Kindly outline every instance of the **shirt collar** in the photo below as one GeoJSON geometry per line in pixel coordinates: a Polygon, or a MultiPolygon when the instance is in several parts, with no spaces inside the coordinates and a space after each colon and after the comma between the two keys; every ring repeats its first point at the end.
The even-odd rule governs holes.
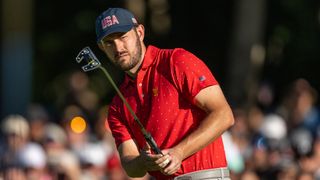
{"type": "MultiPolygon", "coordinates": [[[[144,56],[142,66],[138,73],[140,73],[141,70],[145,70],[149,67],[155,62],[154,60],[156,57],[160,49],[154,46],[150,45],[149,45],[146,50],[146,52],[144,56]]],[[[125,84],[127,84],[127,83],[135,81],[135,79],[132,79],[127,73],[125,76],[125,84]]]]}
{"type": "Polygon", "coordinates": [[[159,48],[155,47],[156,46],[149,45],[147,48],[143,61],[143,63],[141,69],[144,70],[146,69],[153,64],[154,60],[156,57],[159,51],[159,48]]]}

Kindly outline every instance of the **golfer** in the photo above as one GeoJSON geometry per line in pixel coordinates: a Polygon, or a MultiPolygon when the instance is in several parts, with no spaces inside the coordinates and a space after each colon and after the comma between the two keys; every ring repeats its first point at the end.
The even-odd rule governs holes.
{"type": "Polygon", "coordinates": [[[193,54],[182,48],[166,49],[161,49],[151,45],[146,46],[144,42],[145,30],[143,25],[138,23],[134,16],[130,11],[120,8],[109,8],[96,18],[96,25],[97,43],[100,49],[104,52],[114,65],[125,72],[125,78],[119,89],[147,131],[149,131],[163,154],[155,154],[148,145],[141,130],[128,109],[118,95],[114,97],[109,107],[108,121],[121,159],[122,165],[129,177],[142,177],[148,173],[155,178],[160,180],[171,179],[230,179],[226,159],[223,142],[221,137],[222,133],[232,126],[234,122],[232,111],[217,81],[205,63],[193,54]]]}

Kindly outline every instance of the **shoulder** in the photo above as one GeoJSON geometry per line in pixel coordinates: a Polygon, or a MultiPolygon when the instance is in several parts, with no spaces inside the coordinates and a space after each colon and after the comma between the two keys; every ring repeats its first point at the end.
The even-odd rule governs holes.
{"type": "MultiPolygon", "coordinates": [[[[165,57],[171,59],[181,58],[185,56],[192,55],[193,55],[192,53],[188,51],[183,48],[173,48],[169,49],[161,48],[163,49],[153,47],[153,52],[156,52],[157,55],[163,57],[161,58],[165,57]],[[157,50],[154,50],[155,49],[157,50]]],[[[150,47],[149,49],[151,49],[150,47]]]]}
{"type": "Polygon", "coordinates": [[[199,61],[200,59],[195,55],[189,51],[182,48],[177,48],[175,49],[174,49],[172,53],[171,58],[172,63],[176,65],[183,64],[190,62],[199,61]]]}
{"type": "Polygon", "coordinates": [[[173,50],[170,60],[170,65],[171,63],[172,68],[186,69],[187,70],[190,68],[194,68],[201,67],[205,65],[203,61],[194,54],[191,52],[185,49],[181,48],[177,48],[173,50]]]}
{"type": "Polygon", "coordinates": [[[158,54],[158,61],[157,62],[163,66],[172,70],[173,71],[175,71],[179,69],[179,71],[189,71],[190,68],[196,68],[206,66],[204,62],[194,54],[191,52],[183,48],[173,48],[171,49],[159,49],[158,54]]]}
{"type": "Polygon", "coordinates": [[[192,53],[187,50],[183,48],[176,48],[172,50],[172,58],[177,59],[182,58],[188,56],[194,56],[192,53]]]}
{"type": "Polygon", "coordinates": [[[183,48],[179,48],[163,49],[158,48],[156,52],[156,59],[161,60],[160,63],[169,63],[172,65],[180,64],[193,59],[198,59],[194,54],[187,50],[183,48]]]}

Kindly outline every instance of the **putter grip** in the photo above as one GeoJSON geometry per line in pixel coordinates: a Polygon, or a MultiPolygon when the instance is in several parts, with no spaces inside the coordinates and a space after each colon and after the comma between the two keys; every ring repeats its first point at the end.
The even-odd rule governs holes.
{"type": "Polygon", "coordinates": [[[159,149],[156,143],[150,133],[147,133],[145,136],[145,138],[147,142],[151,147],[151,148],[153,151],[154,152],[157,154],[162,154],[161,150],[159,149]]]}

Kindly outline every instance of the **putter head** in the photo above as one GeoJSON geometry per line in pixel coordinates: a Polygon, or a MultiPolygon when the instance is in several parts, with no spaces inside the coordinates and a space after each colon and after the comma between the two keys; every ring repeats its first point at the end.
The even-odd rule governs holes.
{"type": "Polygon", "coordinates": [[[98,59],[97,59],[95,55],[89,47],[86,47],[82,49],[77,56],[76,59],[77,62],[80,63],[85,64],[82,67],[83,71],[85,71],[85,72],[93,70],[99,67],[101,64],[98,59]]]}

